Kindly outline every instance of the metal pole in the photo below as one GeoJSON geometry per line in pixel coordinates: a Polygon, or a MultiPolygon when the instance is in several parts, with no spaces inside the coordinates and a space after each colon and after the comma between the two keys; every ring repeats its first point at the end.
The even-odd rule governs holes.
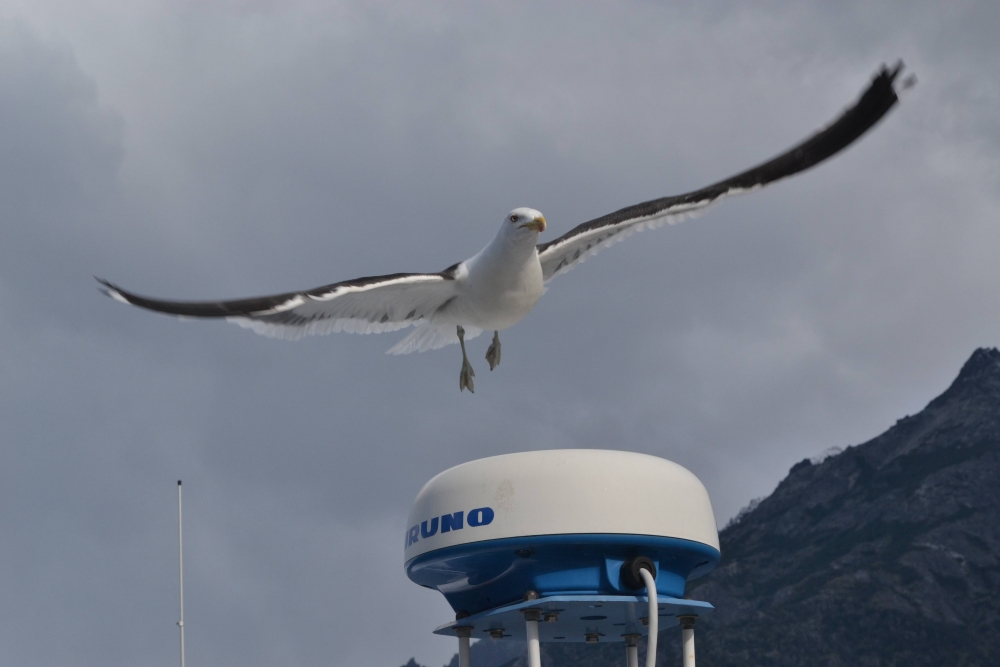
{"type": "Polygon", "coordinates": [[[180,604],[180,617],[177,624],[180,629],[180,667],[185,667],[185,647],[184,624],[184,599],[183,594],[184,590],[183,579],[183,541],[182,518],[182,487],[181,480],[178,480],[178,518],[179,572],[180,604]]]}
{"type": "Polygon", "coordinates": [[[694,627],[697,616],[682,616],[678,618],[682,628],[682,637],[683,667],[695,667],[695,652],[694,627]]]}
{"type": "Polygon", "coordinates": [[[626,647],[626,657],[627,667],[638,667],[638,652],[637,647],[639,635],[630,634],[624,636],[626,647]]]}
{"type": "Polygon", "coordinates": [[[473,627],[457,627],[455,628],[459,641],[459,667],[470,667],[470,640],[473,627]]]}
{"type": "Polygon", "coordinates": [[[539,610],[525,610],[524,614],[526,622],[526,629],[529,667],[540,667],[540,647],[538,625],[540,614],[539,610]]]}

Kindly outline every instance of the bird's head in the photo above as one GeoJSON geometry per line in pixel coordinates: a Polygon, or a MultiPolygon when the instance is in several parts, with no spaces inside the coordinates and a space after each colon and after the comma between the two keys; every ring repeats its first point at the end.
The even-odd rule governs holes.
{"type": "Polygon", "coordinates": [[[539,211],[529,208],[521,207],[513,210],[506,216],[503,224],[508,232],[522,233],[532,233],[536,235],[546,229],[546,221],[543,215],[539,211]]]}

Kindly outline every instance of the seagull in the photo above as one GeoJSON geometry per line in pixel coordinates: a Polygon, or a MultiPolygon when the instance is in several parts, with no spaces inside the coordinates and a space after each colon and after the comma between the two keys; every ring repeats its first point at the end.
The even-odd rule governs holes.
{"type": "MultiPolygon", "coordinates": [[[[780,155],[736,175],[694,191],[635,204],[581,224],[556,239],[539,244],[538,236],[548,228],[546,218],[534,208],[516,208],[505,216],[494,239],[473,257],[435,273],[400,273],[347,280],[304,291],[226,301],[175,301],[150,298],[132,293],[97,277],[105,294],[122,303],[185,318],[223,318],[262,335],[289,340],[341,331],[361,334],[390,332],[413,326],[414,330],[387,351],[388,355],[424,352],[459,342],[463,356],[458,388],[474,393],[474,371],[466,353],[466,342],[489,330],[494,334],[485,357],[492,371],[501,361],[500,331],[514,325],[530,313],[552,280],[601,250],[637,232],[679,222],[727,196],[750,192],[816,165],[850,145],[875,124],[898,102],[896,80],[903,66],[900,61],[891,67],[882,66],[855,103],[827,126],[780,155]]],[[[916,80],[911,76],[902,82],[901,91],[916,80]]]]}

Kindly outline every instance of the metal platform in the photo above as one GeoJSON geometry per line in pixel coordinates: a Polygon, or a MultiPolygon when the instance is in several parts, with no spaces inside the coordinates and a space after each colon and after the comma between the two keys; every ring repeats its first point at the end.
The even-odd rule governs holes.
{"type": "MultiPolygon", "coordinates": [[[[483,638],[527,640],[524,611],[539,610],[538,630],[540,642],[623,642],[625,635],[647,635],[647,628],[644,621],[648,615],[648,599],[645,595],[625,596],[585,595],[556,595],[500,607],[445,624],[435,629],[434,634],[457,637],[460,628],[471,628],[471,638],[483,638]]],[[[659,596],[659,631],[678,625],[677,616],[705,616],[715,608],[707,602],[659,596]]]]}

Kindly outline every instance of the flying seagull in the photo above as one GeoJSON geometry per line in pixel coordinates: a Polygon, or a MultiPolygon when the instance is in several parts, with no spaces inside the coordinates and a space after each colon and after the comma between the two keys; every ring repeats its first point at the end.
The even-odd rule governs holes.
{"type": "MultiPolygon", "coordinates": [[[[548,225],[542,213],[530,208],[517,208],[506,215],[494,239],[476,255],[436,273],[399,273],[348,280],[304,291],[237,300],[196,302],[160,300],[133,294],[99,278],[105,293],[117,301],[172,315],[201,318],[222,318],[266,336],[294,340],[303,336],[335,332],[382,333],[414,326],[414,330],[387,351],[393,355],[436,349],[458,342],[463,353],[459,387],[474,392],[474,372],[466,353],[465,341],[489,329],[495,333],[485,356],[492,371],[501,361],[500,331],[517,323],[533,309],[549,282],[602,249],[638,231],[678,222],[724,197],[749,192],[814,166],[848,146],[874,125],[897,103],[896,80],[902,69],[901,62],[890,68],[883,66],[857,101],[826,127],[789,150],[753,168],[698,190],[635,204],[579,225],[553,241],[537,244],[538,236],[548,225]]],[[[905,89],[915,81],[912,76],[901,83],[905,89]]]]}

